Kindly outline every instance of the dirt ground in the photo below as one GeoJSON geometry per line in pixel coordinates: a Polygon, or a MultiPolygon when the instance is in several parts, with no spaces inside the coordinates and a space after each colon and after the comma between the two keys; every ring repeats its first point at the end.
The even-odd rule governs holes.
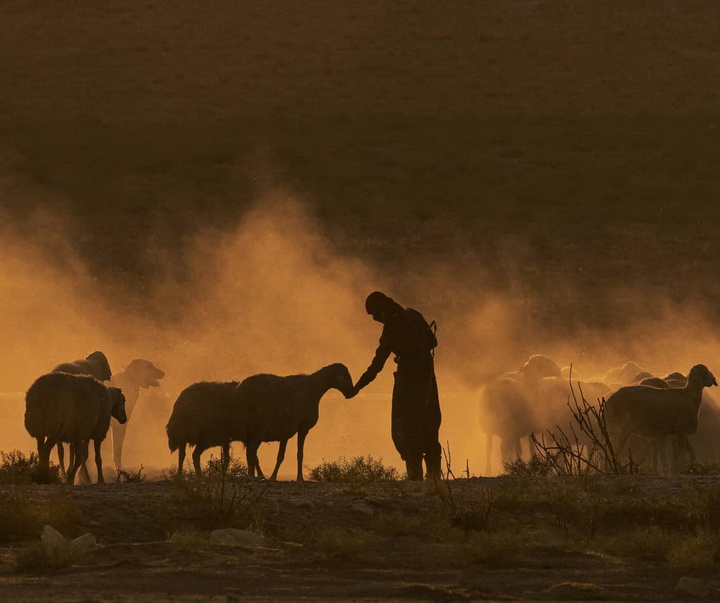
{"type": "MultiPolygon", "coordinates": [[[[467,538],[451,538],[445,523],[432,524],[447,513],[449,501],[430,483],[376,482],[362,484],[232,481],[226,487],[227,505],[238,512],[234,524],[263,534],[264,546],[226,546],[209,543],[208,532],[222,523],[202,491],[191,494],[175,482],[163,481],[71,487],[63,486],[2,486],[2,498],[22,496],[29,503],[59,497],[82,511],[71,521],[68,537],[92,531],[99,545],[62,568],[16,567],[18,554],[34,543],[22,542],[0,549],[0,599],[10,601],[240,601],[313,600],[336,601],[478,600],[579,600],[656,601],[683,600],[673,589],[684,575],[705,581],[717,597],[716,568],[690,570],[655,561],[627,560],[595,552],[580,542],[574,547],[560,546],[551,539],[513,555],[488,555],[472,547],[484,545],[467,530],[467,538]]],[[[665,477],[607,477],[606,492],[632,492],[651,499],[668,496],[697,482],[717,487],[720,476],[665,477]]],[[[454,504],[500,492],[522,492],[523,478],[498,477],[461,480],[450,485],[454,504]]],[[[490,514],[491,521],[519,531],[553,525],[553,518],[539,507],[510,515],[497,498],[490,514]]]]}

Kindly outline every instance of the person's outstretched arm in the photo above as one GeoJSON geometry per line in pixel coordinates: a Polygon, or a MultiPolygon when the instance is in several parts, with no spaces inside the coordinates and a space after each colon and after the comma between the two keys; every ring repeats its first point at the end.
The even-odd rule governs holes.
{"type": "Polygon", "coordinates": [[[372,382],[383,368],[388,358],[392,351],[390,346],[386,339],[384,332],[380,339],[380,342],[373,359],[368,368],[358,380],[350,392],[346,396],[347,399],[354,397],[362,389],[367,385],[372,382]]]}

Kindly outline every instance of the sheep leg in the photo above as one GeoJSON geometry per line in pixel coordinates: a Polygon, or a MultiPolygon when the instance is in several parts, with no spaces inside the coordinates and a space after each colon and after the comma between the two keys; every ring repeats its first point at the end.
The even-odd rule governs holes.
{"type": "Polygon", "coordinates": [[[304,431],[302,432],[298,432],[298,440],[297,463],[297,481],[304,481],[302,469],[303,458],[304,454],[304,445],[306,437],[308,432],[304,431]]]}
{"type": "Polygon", "coordinates": [[[275,481],[277,477],[278,470],[285,457],[285,453],[288,440],[287,439],[280,441],[279,446],[276,462],[274,469],[270,477],[270,480],[275,481]]]}
{"type": "Polygon", "coordinates": [[[177,475],[182,478],[183,472],[183,466],[186,454],[186,444],[184,443],[179,446],[178,451],[178,468],[177,475]]]}
{"type": "Polygon", "coordinates": [[[60,470],[61,477],[66,478],[66,472],[65,463],[64,446],[62,442],[57,444],[57,451],[58,459],[60,470]]]}
{"type": "Polygon", "coordinates": [[[101,450],[102,440],[94,440],[95,461],[97,469],[97,483],[104,483],[104,478],[103,474],[102,465],[101,450]]]}
{"type": "Polygon", "coordinates": [[[485,475],[491,475],[491,463],[492,447],[494,434],[490,433],[486,433],[486,447],[485,454],[486,460],[485,471],[485,475]]]}
{"type": "Polygon", "coordinates": [[[192,454],[192,459],[195,471],[196,476],[198,477],[202,475],[202,470],[200,461],[201,455],[204,451],[206,449],[200,446],[201,445],[196,445],[194,450],[192,454]]]}
{"type": "Polygon", "coordinates": [[[246,457],[249,477],[255,477],[256,470],[259,477],[264,479],[264,475],[260,468],[257,453],[260,443],[261,442],[248,442],[246,445],[246,457]]]}
{"type": "Polygon", "coordinates": [[[510,441],[506,438],[501,438],[501,456],[503,462],[510,462],[517,459],[512,457],[512,453],[514,446],[514,441],[510,441]]]}
{"type": "MultiPolygon", "coordinates": [[[[72,463],[69,463],[69,467],[66,478],[66,482],[70,485],[74,485],[76,473],[80,466],[82,455],[81,451],[80,453],[75,454],[72,460],[72,463]]],[[[70,444],[70,450],[79,445],[77,444],[70,444]]]]}
{"type": "Polygon", "coordinates": [[[696,456],[694,450],[690,442],[688,437],[684,435],[676,435],[677,442],[677,446],[682,450],[687,451],[689,459],[689,465],[695,464],[696,456]]]}
{"type": "Polygon", "coordinates": [[[38,446],[38,461],[43,470],[49,473],[50,457],[50,453],[56,444],[56,440],[49,438],[40,437],[36,439],[38,446]]]}
{"type": "Polygon", "coordinates": [[[77,448],[75,454],[81,456],[80,469],[81,483],[85,485],[92,483],[87,467],[87,461],[89,457],[89,440],[87,440],[76,446],[77,448]]]}
{"type": "Polygon", "coordinates": [[[122,449],[126,431],[126,424],[120,424],[115,421],[113,421],[111,425],[112,431],[113,455],[113,462],[117,470],[122,469],[122,449]]]}

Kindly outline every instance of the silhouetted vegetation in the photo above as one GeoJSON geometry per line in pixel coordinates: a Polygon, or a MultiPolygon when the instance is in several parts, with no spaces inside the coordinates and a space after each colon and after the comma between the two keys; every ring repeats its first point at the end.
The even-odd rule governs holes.
{"type": "Polygon", "coordinates": [[[322,482],[346,482],[359,483],[383,480],[398,480],[401,476],[396,468],[383,463],[382,459],[375,459],[370,455],[351,458],[350,461],[342,457],[335,461],[327,461],[309,470],[310,480],[322,482]]]}
{"type": "Polygon", "coordinates": [[[41,483],[46,484],[61,483],[60,471],[58,466],[52,464],[47,468],[41,467],[37,453],[31,451],[27,457],[22,451],[16,450],[8,452],[0,452],[0,484],[18,484],[41,483]]]}

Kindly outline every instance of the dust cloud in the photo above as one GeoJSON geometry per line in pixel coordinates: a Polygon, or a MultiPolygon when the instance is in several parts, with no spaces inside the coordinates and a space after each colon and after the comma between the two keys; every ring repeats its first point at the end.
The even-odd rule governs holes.
{"type": "MultiPolygon", "coordinates": [[[[143,466],[149,471],[167,468],[176,462],[167,449],[164,427],[178,392],[199,380],[240,380],[254,373],[296,374],[312,372],[332,362],[344,362],[356,380],[371,360],[382,328],[364,313],[364,299],[371,290],[384,290],[403,305],[414,307],[438,324],[437,371],[443,415],[440,442],[451,449],[454,473],[481,473],[484,447],[477,407],[478,391],[488,380],[520,367],[530,354],[545,353],[562,366],[571,364],[581,378],[602,377],[608,369],[632,359],[651,372],[661,374],[704,362],[712,369],[718,351],[715,339],[707,330],[702,309],[695,311],[665,303],[649,318],[612,333],[588,327],[569,339],[533,322],[527,300],[515,291],[510,280],[492,285],[479,257],[468,258],[467,249],[448,248],[440,258],[422,260],[422,269],[390,272],[363,258],[343,252],[305,203],[282,190],[264,194],[236,224],[204,231],[186,242],[181,255],[156,254],[156,277],[149,291],[136,291],[126,282],[99,284],[69,241],[78,226],[70,215],[39,208],[22,218],[4,216],[0,254],[0,313],[3,325],[0,375],[0,450],[34,449],[22,423],[24,392],[35,379],[59,363],[78,359],[97,349],[106,353],[115,374],[134,358],[148,358],[167,373],[158,390],[143,390],[128,429],[123,458],[127,467],[143,466]],[[471,274],[484,274],[482,285],[471,274]]],[[[393,371],[391,360],[376,381],[351,401],[332,390],[321,403],[320,421],[307,438],[305,464],[369,453],[401,468],[401,463],[390,439],[390,403],[393,371]]],[[[261,465],[272,466],[277,444],[261,446],[261,465]]],[[[285,461],[281,477],[294,475],[292,451],[285,461]]],[[[162,250],[162,242],[154,241],[147,250],[162,250]]],[[[234,444],[235,454],[242,454],[242,445],[234,444]]]]}

